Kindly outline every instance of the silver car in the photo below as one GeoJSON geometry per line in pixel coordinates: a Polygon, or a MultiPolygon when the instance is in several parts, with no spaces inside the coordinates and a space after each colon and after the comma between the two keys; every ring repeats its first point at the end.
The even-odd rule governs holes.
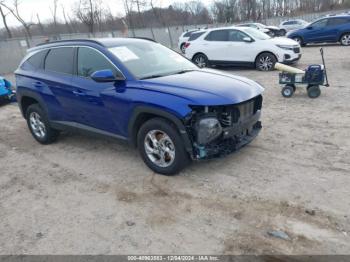
{"type": "Polygon", "coordinates": [[[307,21],[300,19],[297,19],[293,20],[289,20],[281,22],[280,26],[279,27],[284,34],[290,31],[304,28],[305,27],[309,24],[307,21]]]}

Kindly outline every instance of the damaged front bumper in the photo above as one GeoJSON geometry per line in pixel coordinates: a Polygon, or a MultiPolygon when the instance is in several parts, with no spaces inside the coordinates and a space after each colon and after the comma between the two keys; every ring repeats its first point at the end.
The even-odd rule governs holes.
{"type": "Polygon", "coordinates": [[[258,134],[262,127],[260,120],[262,105],[262,96],[260,95],[249,100],[238,104],[217,106],[192,107],[192,113],[188,116],[187,126],[192,142],[192,159],[197,160],[201,160],[215,158],[224,156],[234,152],[251,142],[258,134]]]}
{"type": "Polygon", "coordinates": [[[255,138],[259,133],[262,128],[262,125],[260,121],[257,121],[253,123],[255,124],[238,127],[228,128],[224,130],[224,134],[226,132],[220,140],[216,141],[204,146],[199,145],[195,145],[196,152],[195,159],[200,160],[210,159],[214,158],[223,157],[236,151],[248,144],[255,139],[255,138]]]}

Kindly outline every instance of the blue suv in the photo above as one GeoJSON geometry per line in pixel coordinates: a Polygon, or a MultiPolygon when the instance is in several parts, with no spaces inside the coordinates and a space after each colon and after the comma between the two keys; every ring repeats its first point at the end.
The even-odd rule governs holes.
{"type": "Polygon", "coordinates": [[[337,15],[333,16],[329,16],[319,19],[305,27],[305,28],[289,32],[286,36],[296,41],[301,45],[304,46],[309,43],[339,42],[343,45],[346,46],[350,45],[350,15],[337,15]]]}
{"type": "Polygon", "coordinates": [[[124,38],[115,39],[75,40],[54,42],[38,46],[30,49],[16,71],[17,93],[18,104],[32,134],[37,141],[43,144],[49,144],[57,138],[60,131],[73,128],[129,141],[133,145],[138,148],[145,163],[154,171],[161,174],[170,175],[176,174],[192,160],[207,159],[225,155],[238,149],[253,140],[261,129],[260,116],[261,112],[263,88],[254,81],[241,77],[221,73],[217,71],[201,69],[179,54],[155,42],[146,39],[124,38]]]}

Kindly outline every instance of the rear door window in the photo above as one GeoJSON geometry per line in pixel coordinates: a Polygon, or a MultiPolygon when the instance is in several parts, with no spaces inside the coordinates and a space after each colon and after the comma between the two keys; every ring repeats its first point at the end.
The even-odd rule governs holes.
{"type": "Polygon", "coordinates": [[[43,67],[43,63],[46,55],[48,51],[47,50],[43,50],[36,53],[31,56],[22,64],[21,68],[24,70],[34,70],[39,69],[43,67]]]}
{"type": "Polygon", "coordinates": [[[216,30],[209,33],[208,36],[206,36],[205,40],[210,41],[228,41],[228,30],[216,30]]]}
{"type": "Polygon", "coordinates": [[[73,47],[61,47],[57,48],[54,48],[49,51],[45,60],[45,70],[68,74],[73,74],[74,55],[74,51],[73,47]]]}

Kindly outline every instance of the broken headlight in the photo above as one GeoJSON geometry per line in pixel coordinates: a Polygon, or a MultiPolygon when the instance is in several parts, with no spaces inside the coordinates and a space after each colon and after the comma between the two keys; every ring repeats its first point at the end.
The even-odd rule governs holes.
{"type": "Polygon", "coordinates": [[[207,117],[198,120],[195,125],[196,137],[196,142],[200,145],[204,145],[209,143],[214,140],[221,135],[222,131],[222,128],[220,123],[218,119],[214,117],[207,117]]]}

